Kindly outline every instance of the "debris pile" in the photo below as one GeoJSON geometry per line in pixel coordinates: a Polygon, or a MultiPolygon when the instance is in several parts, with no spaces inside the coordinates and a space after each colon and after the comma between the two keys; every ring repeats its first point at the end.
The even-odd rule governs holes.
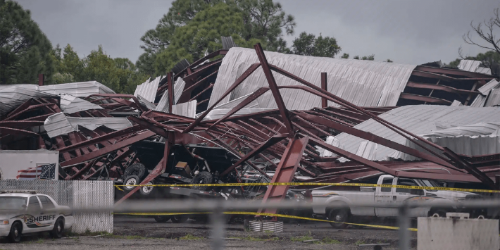
{"type": "MultiPolygon", "coordinates": [[[[132,178],[135,183],[233,183],[250,181],[263,182],[358,182],[384,173],[396,176],[462,183],[478,183],[489,188],[496,188],[495,176],[499,174],[500,145],[498,139],[500,124],[500,111],[496,97],[499,84],[495,77],[480,70],[449,69],[430,64],[416,66],[382,62],[310,57],[266,52],[257,44],[254,49],[231,47],[210,54],[191,64],[185,60],[176,65],[171,73],[147,81],[137,87],[134,95],[119,94],[95,81],[44,86],[26,85],[0,86],[0,150],[28,150],[45,149],[59,151],[59,180],[112,180],[123,183],[132,178]]],[[[287,187],[274,186],[267,189],[264,200],[285,198],[287,187]]],[[[127,198],[141,188],[136,186],[122,200],[127,198]]]]}

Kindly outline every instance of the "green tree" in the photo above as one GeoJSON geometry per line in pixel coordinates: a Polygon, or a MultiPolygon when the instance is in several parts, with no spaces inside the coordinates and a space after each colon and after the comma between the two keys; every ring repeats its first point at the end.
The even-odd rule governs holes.
{"type": "Polygon", "coordinates": [[[54,70],[52,56],[51,58],[52,45],[36,23],[31,18],[30,10],[25,10],[18,4],[14,2],[6,0],[0,0],[0,84],[28,83],[36,83],[38,74],[45,74],[46,81],[50,81],[54,70]]]}
{"type": "Polygon", "coordinates": [[[499,75],[500,73],[500,54],[495,51],[491,50],[484,53],[479,53],[475,56],[464,56],[466,57],[460,56],[463,58],[458,58],[453,61],[452,61],[446,65],[447,67],[458,68],[458,64],[459,65],[461,60],[474,60],[479,61],[481,62],[480,66],[482,67],[489,68],[491,71],[493,75],[499,75]]]}
{"type": "Polygon", "coordinates": [[[348,53],[344,53],[341,57],[341,58],[346,59],[350,58],[349,57],[349,54],[348,53]]]}
{"type": "MultiPolygon", "coordinates": [[[[177,0],[173,2],[167,14],[162,17],[155,29],[148,30],[141,39],[144,44],[140,47],[145,50],[136,63],[138,69],[148,75],[163,74],[167,68],[161,69],[159,74],[157,67],[166,65],[165,59],[179,58],[180,61],[184,55],[189,55],[190,50],[182,51],[177,48],[173,50],[177,53],[170,51],[167,53],[172,55],[165,58],[165,50],[174,43],[174,40],[180,40],[176,36],[182,35],[177,30],[190,24],[197,14],[208,9],[214,8],[220,4],[225,4],[229,7],[230,11],[229,15],[233,17],[237,15],[241,16],[236,24],[222,24],[220,25],[239,26],[235,42],[240,46],[245,46],[251,41],[260,41],[266,50],[285,52],[289,51],[286,45],[286,41],[282,38],[283,34],[293,34],[293,29],[295,25],[293,16],[285,14],[281,5],[270,0],[177,0]],[[162,57],[158,58],[161,53],[162,57]]],[[[198,54],[191,58],[198,59],[198,54]]],[[[197,26],[201,26],[198,22],[197,26]]]]}
{"type": "Polygon", "coordinates": [[[286,42],[283,38],[283,32],[287,35],[293,35],[296,24],[293,15],[288,15],[284,12],[280,3],[275,3],[271,0],[241,0],[236,2],[242,12],[243,16],[244,27],[242,37],[248,41],[255,38],[261,40],[264,44],[265,48],[270,51],[287,52],[286,42]]]}
{"type": "Polygon", "coordinates": [[[222,44],[220,40],[222,36],[226,37],[231,36],[236,44],[243,47],[251,47],[260,40],[254,39],[246,41],[241,37],[243,26],[243,22],[241,14],[234,6],[231,6],[221,3],[199,12],[196,15],[187,25],[177,28],[173,37],[171,44],[157,55],[155,59],[155,75],[163,74],[171,69],[176,63],[184,58],[191,62],[199,58],[203,57],[205,52],[212,52],[222,48],[222,44]]]}
{"type": "Polygon", "coordinates": [[[341,48],[339,47],[335,38],[331,37],[324,37],[321,35],[316,38],[316,36],[312,34],[307,34],[306,32],[302,32],[298,38],[294,39],[292,47],[292,52],[295,54],[310,56],[327,57],[333,57],[340,52],[341,48]]]}
{"type": "MultiPolygon", "coordinates": [[[[375,56],[376,55],[371,54],[373,55],[365,56],[361,57],[361,60],[368,60],[373,61],[375,56]]],[[[353,59],[357,59],[358,60],[360,59],[359,56],[354,56],[353,59]]]]}

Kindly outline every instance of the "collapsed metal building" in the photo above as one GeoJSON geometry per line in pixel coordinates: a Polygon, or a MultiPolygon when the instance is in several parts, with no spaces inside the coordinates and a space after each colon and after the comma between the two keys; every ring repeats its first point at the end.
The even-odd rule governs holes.
{"type": "MultiPolygon", "coordinates": [[[[114,180],[122,183],[130,172],[140,176],[138,183],[192,183],[245,182],[244,176],[255,175],[265,182],[358,182],[383,173],[404,177],[438,180],[453,183],[473,183],[497,190],[500,152],[499,140],[500,112],[497,94],[500,85],[495,77],[480,71],[443,68],[433,64],[419,65],[300,56],[263,51],[259,44],[253,49],[230,47],[210,54],[191,64],[183,60],[167,76],[151,79],[138,86],[134,95],[118,94],[96,81],[45,86],[27,85],[0,86],[0,150],[28,150],[45,149],[59,151],[59,180],[114,180]]],[[[271,186],[266,191],[264,200],[283,199],[288,186],[271,186]]],[[[141,188],[136,186],[121,199],[127,199],[141,188]]]]}

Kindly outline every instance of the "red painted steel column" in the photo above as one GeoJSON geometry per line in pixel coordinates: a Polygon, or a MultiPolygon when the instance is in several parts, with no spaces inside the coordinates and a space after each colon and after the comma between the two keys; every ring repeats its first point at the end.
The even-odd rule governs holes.
{"type": "Polygon", "coordinates": [[[44,76],[43,74],[39,74],[38,77],[38,84],[39,86],[43,86],[44,84],[44,76]]]}
{"type": "MultiPolygon", "coordinates": [[[[272,183],[291,182],[298,167],[306,146],[310,138],[306,137],[299,139],[295,137],[290,139],[286,149],[282,157],[271,182],[272,183]]],[[[279,202],[284,198],[289,187],[287,186],[269,186],[263,199],[263,203],[270,201],[271,202],[279,202]]],[[[263,209],[265,210],[259,209],[259,213],[276,213],[278,209],[275,208],[271,209],[263,209]]]]}
{"type": "Polygon", "coordinates": [[[287,129],[289,135],[291,138],[294,134],[293,126],[290,120],[289,115],[280,93],[274,77],[272,73],[267,60],[264,52],[259,42],[254,47],[267,80],[275,100],[281,115],[283,121],[287,129]]]}
{"type": "MultiPolygon", "coordinates": [[[[327,91],[327,74],[326,72],[322,72],[321,75],[321,87],[326,93],[327,91]]],[[[327,101],[328,100],[324,97],[322,97],[321,100],[322,104],[322,108],[326,108],[328,106],[327,101]]]]}
{"type": "Polygon", "coordinates": [[[173,86],[172,77],[172,72],[169,72],[167,75],[168,93],[168,104],[169,112],[171,115],[172,111],[172,108],[174,100],[173,86]]]}

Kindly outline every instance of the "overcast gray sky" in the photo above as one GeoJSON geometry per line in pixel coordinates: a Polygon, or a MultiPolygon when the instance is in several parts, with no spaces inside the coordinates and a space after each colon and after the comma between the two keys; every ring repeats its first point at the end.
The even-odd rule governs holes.
{"type": "MultiPolygon", "coordinates": [[[[464,43],[461,36],[470,30],[469,22],[489,19],[493,14],[493,9],[500,7],[500,1],[496,0],[471,1],[467,0],[422,0],[418,1],[390,0],[379,1],[367,0],[286,0],[281,2],[285,11],[295,16],[297,25],[295,35],[286,37],[289,45],[295,36],[304,31],[318,35],[335,37],[342,48],[342,52],[360,56],[374,54],[377,61],[389,59],[399,63],[418,64],[439,60],[448,62],[458,57],[457,50],[461,45],[465,55],[475,55],[483,50],[464,43]]],[[[37,22],[54,46],[59,43],[63,48],[68,43],[72,45],[80,56],[86,55],[100,44],[111,57],[125,57],[135,62],[142,52],[140,38],[147,30],[155,27],[163,14],[167,13],[172,1],[166,0],[16,0],[26,9],[31,10],[33,19],[37,22]]]]}

